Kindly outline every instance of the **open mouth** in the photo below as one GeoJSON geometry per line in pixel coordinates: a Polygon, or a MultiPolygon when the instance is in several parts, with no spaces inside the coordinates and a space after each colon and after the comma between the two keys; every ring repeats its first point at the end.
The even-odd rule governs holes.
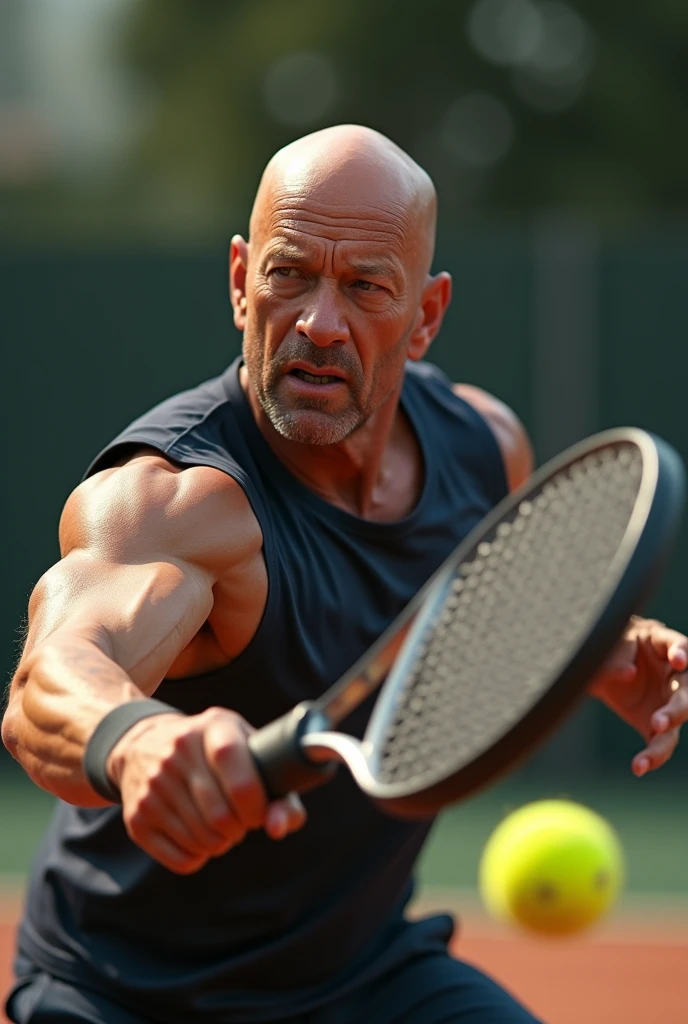
{"type": "Polygon", "coordinates": [[[315,385],[325,385],[344,381],[341,377],[330,374],[322,375],[315,375],[301,369],[296,368],[289,371],[289,376],[295,377],[307,383],[315,385]]]}

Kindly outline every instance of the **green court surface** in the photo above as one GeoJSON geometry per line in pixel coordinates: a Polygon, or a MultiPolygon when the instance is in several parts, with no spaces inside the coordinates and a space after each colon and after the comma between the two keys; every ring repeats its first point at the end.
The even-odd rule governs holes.
{"type": "MultiPolygon", "coordinates": [[[[491,831],[505,814],[528,801],[553,796],[565,796],[587,804],[608,818],[618,831],[626,854],[628,893],[667,894],[688,897],[688,816],[674,787],[664,787],[659,776],[641,781],[630,779],[628,783],[604,784],[598,782],[561,789],[549,788],[537,779],[509,781],[493,787],[470,800],[444,812],[436,824],[421,858],[418,875],[421,887],[474,889],[481,851],[491,831]]],[[[0,874],[20,880],[27,870],[32,855],[51,812],[53,799],[40,790],[13,764],[0,773],[0,874]]]]}

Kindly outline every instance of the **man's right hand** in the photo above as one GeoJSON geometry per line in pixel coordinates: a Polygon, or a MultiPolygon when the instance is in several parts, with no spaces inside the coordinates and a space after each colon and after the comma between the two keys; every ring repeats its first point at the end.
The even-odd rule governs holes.
{"type": "Polygon", "coordinates": [[[307,817],[300,799],[294,794],[270,804],[246,742],[253,729],[245,720],[231,710],[215,707],[194,716],[162,714],[145,719],[128,730],[111,751],[107,764],[108,775],[121,792],[124,824],[132,840],[150,856],[177,874],[190,874],[201,868],[210,858],[220,856],[243,840],[248,830],[263,828],[272,839],[280,839],[303,826],[307,817]]]}

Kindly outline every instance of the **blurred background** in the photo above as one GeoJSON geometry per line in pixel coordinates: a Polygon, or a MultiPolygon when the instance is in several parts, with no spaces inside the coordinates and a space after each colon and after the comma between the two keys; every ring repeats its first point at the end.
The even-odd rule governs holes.
{"type": "MultiPolygon", "coordinates": [[[[635,424],[659,433],[688,458],[685,388],[688,375],[688,5],[681,0],[509,0],[349,0],[344,4],[301,0],[0,0],[0,321],[7,537],[1,605],[0,657],[7,680],[18,652],[27,597],[35,581],[57,556],[56,529],[62,503],[96,452],[127,422],[165,396],[220,372],[240,349],[227,298],[226,254],[231,233],[247,233],[248,213],[262,167],[276,149],[302,134],[337,122],[359,122],[383,131],[426,167],[439,189],[440,215],[436,268],[452,271],[456,296],[432,356],[455,380],[479,384],[515,407],[534,438],[539,461],[598,428],[635,424]]],[[[688,891],[688,827],[682,814],[688,765],[688,741],[658,775],[634,781],[628,764],[641,739],[590,701],[542,752],[512,778],[443,818],[424,857],[421,874],[426,887],[474,887],[479,849],[504,809],[532,798],[565,793],[592,804],[618,826],[629,858],[629,894],[667,894],[672,903],[688,891]]],[[[0,757],[0,872],[18,886],[52,801],[32,786],[4,752],[0,757]]],[[[688,529],[649,612],[687,631],[688,529]]]]}

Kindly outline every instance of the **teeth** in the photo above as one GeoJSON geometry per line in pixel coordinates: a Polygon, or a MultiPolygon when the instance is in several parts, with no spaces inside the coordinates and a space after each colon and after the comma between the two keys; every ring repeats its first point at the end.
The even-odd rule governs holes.
{"type": "Polygon", "coordinates": [[[319,384],[325,384],[337,381],[337,377],[331,375],[317,376],[310,374],[305,371],[297,371],[303,380],[310,383],[319,384]]]}

